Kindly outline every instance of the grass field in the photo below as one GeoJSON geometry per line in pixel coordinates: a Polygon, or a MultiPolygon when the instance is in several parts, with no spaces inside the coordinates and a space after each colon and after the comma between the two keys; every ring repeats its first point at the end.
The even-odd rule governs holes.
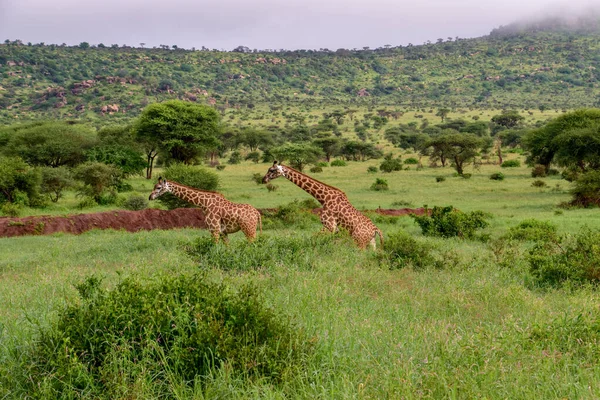
{"type": "MultiPolygon", "coordinates": [[[[512,250],[517,253],[511,266],[500,266],[490,243],[456,239],[424,238],[411,217],[375,220],[387,236],[403,230],[422,243],[428,244],[440,261],[435,267],[390,269],[374,252],[361,252],[342,236],[311,249],[319,224],[315,219],[303,225],[265,229],[263,237],[274,242],[296,239],[303,247],[293,257],[266,262],[258,268],[218,268],[185,253],[184,245],[209,234],[205,231],[183,230],[139,232],[93,231],[77,236],[61,234],[0,239],[0,398],[24,398],[40,377],[27,375],[26,356],[38,339],[38,330],[47,328],[65,305],[79,302],[74,285],[91,275],[105,278],[101,286],[111,289],[128,275],[143,278],[207,271],[207,279],[236,287],[249,282],[262,289],[267,305],[290,316],[315,344],[315,351],[305,361],[301,372],[280,382],[245,379],[222,367],[199,383],[166,382],[147,375],[133,382],[123,381],[116,398],[215,398],[264,398],[465,399],[600,398],[600,324],[599,295],[594,288],[539,289],[532,285],[525,254],[532,243],[520,242],[512,250]]],[[[348,167],[328,167],[314,177],[344,190],[358,209],[393,208],[452,205],[463,211],[481,210],[492,214],[487,232],[495,239],[523,220],[533,218],[555,224],[560,234],[576,234],[584,225],[600,229],[597,209],[578,210],[557,208],[558,203],[568,201],[570,184],[558,177],[545,178],[547,189],[533,188],[529,169],[484,165],[469,178],[454,177],[451,168],[428,168],[384,174],[367,174],[367,168],[380,162],[349,163],[348,167]],[[387,179],[391,190],[377,193],[368,189],[376,177],[387,179]],[[502,171],[507,177],[504,181],[489,180],[490,173],[502,171]],[[436,176],[446,176],[446,181],[436,182],[436,176]]],[[[233,201],[249,203],[259,208],[276,207],[309,195],[281,178],[273,182],[279,187],[274,193],[251,181],[252,173],[265,173],[268,165],[243,163],[220,170],[222,194],[233,201]]],[[[35,213],[61,214],[74,211],[75,195],[70,195],[58,205],[35,213]]],[[[134,193],[148,195],[153,182],[133,179],[134,193]]],[[[235,234],[227,253],[243,249],[243,235],[235,234]]],[[[82,392],[64,398],[95,397],[82,392]]]]}

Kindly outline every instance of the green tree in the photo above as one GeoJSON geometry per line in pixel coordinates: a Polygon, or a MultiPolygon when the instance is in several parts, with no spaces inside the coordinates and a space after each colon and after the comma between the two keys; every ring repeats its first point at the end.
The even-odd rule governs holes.
{"type": "Polygon", "coordinates": [[[308,143],[287,143],[283,145],[270,149],[271,154],[280,160],[288,161],[293,168],[303,171],[307,164],[311,164],[317,162],[322,157],[323,153],[320,148],[308,143]]]}
{"type": "Polygon", "coordinates": [[[98,162],[87,162],[78,166],[74,171],[74,177],[84,183],[79,189],[79,194],[93,198],[98,204],[107,204],[112,202],[116,197],[116,189],[120,182],[121,173],[116,167],[98,162]]]}
{"type": "Polygon", "coordinates": [[[168,159],[189,164],[197,160],[208,152],[217,149],[220,144],[219,138],[221,130],[219,113],[210,107],[177,100],[151,104],[145,108],[134,126],[137,135],[145,144],[146,154],[148,161],[148,168],[150,173],[146,175],[151,177],[152,164],[157,150],[168,159]]]}
{"type": "Polygon", "coordinates": [[[442,122],[443,123],[450,112],[451,110],[447,108],[439,108],[436,114],[435,115],[440,117],[442,122]]]}
{"type": "Polygon", "coordinates": [[[38,170],[31,167],[21,159],[17,157],[0,157],[0,203],[5,202],[32,206],[39,205],[39,192],[41,180],[41,176],[38,170]]]}
{"type": "Polygon", "coordinates": [[[532,165],[539,164],[544,166],[547,173],[560,145],[566,143],[564,139],[554,140],[561,134],[578,129],[591,128],[600,124],[600,109],[581,109],[568,113],[566,113],[554,119],[542,127],[528,132],[523,138],[523,144],[525,149],[529,151],[529,155],[527,159],[528,164],[532,165]]]}
{"type": "Polygon", "coordinates": [[[465,166],[474,159],[482,145],[482,139],[472,134],[451,133],[446,133],[431,139],[426,146],[432,148],[431,156],[432,160],[439,159],[444,167],[447,160],[451,160],[454,167],[459,175],[463,175],[465,166]]]}
{"type": "MultiPolygon", "coordinates": [[[[217,189],[219,185],[219,178],[217,174],[203,167],[188,165],[177,163],[166,168],[163,173],[165,178],[197,189],[213,191],[217,189]]],[[[157,199],[162,203],[169,209],[182,208],[189,208],[194,207],[194,205],[178,198],[170,193],[167,193],[157,199]]]]}
{"type": "Polygon", "coordinates": [[[507,110],[498,115],[496,115],[491,118],[491,122],[502,127],[505,129],[509,129],[516,128],[526,119],[516,111],[509,111],[507,110]]]}
{"type": "Polygon", "coordinates": [[[333,135],[329,134],[330,135],[325,135],[315,139],[312,143],[323,151],[326,161],[329,163],[332,157],[338,155],[341,147],[341,140],[333,135]]]}
{"type": "Polygon", "coordinates": [[[600,169],[600,120],[599,123],[593,126],[568,130],[560,134],[553,139],[552,145],[556,148],[555,161],[559,166],[566,167],[575,167],[579,169],[583,172],[600,169]]]}
{"type": "Polygon", "coordinates": [[[47,195],[52,202],[56,203],[63,195],[63,191],[73,186],[74,182],[71,171],[65,166],[54,168],[48,167],[42,168],[41,193],[47,195]]]}
{"type": "Polygon", "coordinates": [[[97,142],[96,133],[90,128],[80,124],[74,124],[63,122],[44,122],[25,125],[18,125],[7,129],[8,134],[4,136],[6,143],[2,151],[5,155],[20,157],[30,165],[56,167],[63,166],[75,166],[85,160],[85,152],[97,142]]]}
{"type": "Polygon", "coordinates": [[[269,147],[274,144],[273,134],[270,132],[257,129],[253,128],[245,128],[239,133],[238,138],[238,143],[245,145],[253,152],[259,149],[264,149],[269,147]]]}

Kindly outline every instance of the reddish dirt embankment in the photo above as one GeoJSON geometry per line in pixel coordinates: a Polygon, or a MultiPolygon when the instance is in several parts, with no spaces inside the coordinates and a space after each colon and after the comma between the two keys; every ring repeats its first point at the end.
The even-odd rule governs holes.
{"type": "MultiPolygon", "coordinates": [[[[21,218],[0,218],[0,237],[6,237],[30,235],[46,235],[61,232],[77,234],[94,229],[107,229],[124,230],[132,232],[143,230],[184,228],[189,227],[202,229],[206,228],[203,212],[196,208],[181,208],[169,211],[150,209],[139,211],[116,211],[88,214],[81,214],[65,216],[36,216],[21,218]]],[[[396,216],[407,215],[412,213],[420,215],[424,213],[424,209],[376,209],[377,213],[396,216]]],[[[313,210],[317,212],[321,210],[313,210]]]]}

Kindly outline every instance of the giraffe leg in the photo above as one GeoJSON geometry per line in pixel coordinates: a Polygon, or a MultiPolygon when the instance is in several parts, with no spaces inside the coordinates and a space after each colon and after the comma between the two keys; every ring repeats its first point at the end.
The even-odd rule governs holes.
{"type": "Polygon", "coordinates": [[[220,234],[222,240],[225,245],[229,245],[229,239],[227,233],[223,232],[222,234],[221,232],[221,236],[220,234]]]}

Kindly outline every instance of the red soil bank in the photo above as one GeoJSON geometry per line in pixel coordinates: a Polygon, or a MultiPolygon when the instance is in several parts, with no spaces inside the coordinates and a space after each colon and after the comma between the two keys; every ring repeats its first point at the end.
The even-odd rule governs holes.
{"type": "MultiPolygon", "coordinates": [[[[6,237],[30,235],[46,235],[61,232],[77,234],[94,229],[106,229],[125,230],[131,232],[142,230],[183,228],[187,227],[205,229],[206,226],[203,213],[198,208],[181,208],[169,211],[153,209],[149,209],[138,211],[127,211],[123,210],[89,214],[81,214],[65,216],[36,216],[21,218],[0,218],[0,237],[6,237]]],[[[412,213],[422,215],[425,211],[421,209],[378,209],[374,212],[386,215],[400,216],[412,213]]]]}

